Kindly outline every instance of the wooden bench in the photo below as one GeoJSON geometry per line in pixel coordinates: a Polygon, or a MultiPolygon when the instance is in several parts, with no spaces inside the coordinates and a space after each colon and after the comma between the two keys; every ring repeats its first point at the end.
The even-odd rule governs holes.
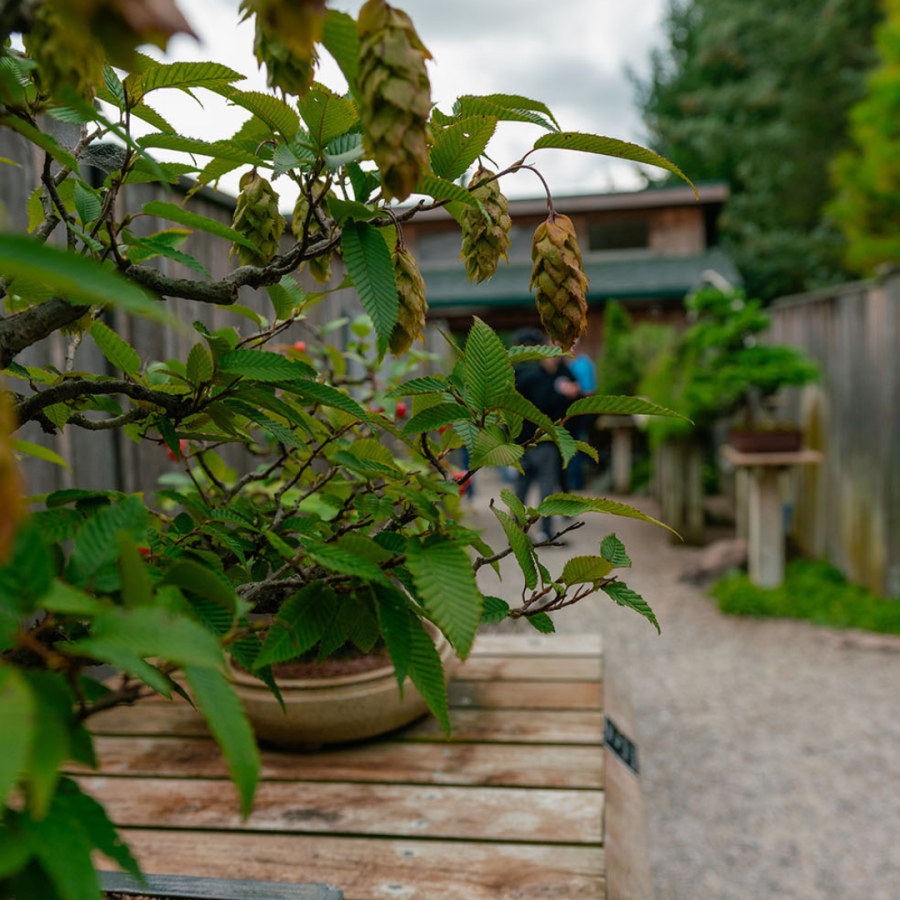
{"type": "Polygon", "coordinates": [[[294,882],[320,882],[341,887],[347,900],[599,900],[643,900],[652,896],[638,776],[628,765],[633,729],[626,706],[604,677],[601,644],[597,636],[486,636],[480,637],[470,659],[461,665],[450,687],[454,738],[448,743],[430,718],[381,740],[304,755],[262,750],[262,774],[252,815],[244,822],[222,757],[199,715],[186,702],[147,702],[98,714],[92,721],[100,772],[78,776],[82,786],[104,804],[148,873],[294,882]]]}

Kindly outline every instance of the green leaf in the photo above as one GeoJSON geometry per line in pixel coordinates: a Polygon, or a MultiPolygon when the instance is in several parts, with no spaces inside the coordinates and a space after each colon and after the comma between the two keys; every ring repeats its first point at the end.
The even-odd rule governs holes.
{"type": "Polygon", "coordinates": [[[394,665],[398,686],[402,696],[403,684],[408,673],[412,655],[412,644],[410,624],[410,611],[404,595],[391,584],[373,583],[371,589],[375,598],[382,635],[394,665]]]}
{"type": "MultiPolygon", "coordinates": [[[[31,234],[44,220],[44,212],[42,197],[44,189],[43,185],[39,185],[31,194],[27,203],[28,221],[27,231],[31,234]]],[[[68,177],[57,186],[57,193],[65,209],[69,212],[74,211],[74,195],[75,185],[78,183],[74,177],[68,177]]]]}
{"type": "Polygon", "coordinates": [[[221,673],[214,670],[193,665],[185,665],[184,674],[196,702],[221,748],[228,763],[231,776],[237,787],[241,798],[242,812],[245,818],[250,814],[260,769],[260,758],[255,738],[240,701],[234,691],[221,673]]]}
{"type": "Polygon", "coordinates": [[[284,603],[268,631],[261,651],[253,664],[255,671],[265,666],[294,659],[312,648],[320,639],[330,621],[335,594],[322,584],[313,582],[300,590],[284,603]]]}
{"type": "Polygon", "coordinates": [[[330,385],[307,379],[300,379],[285,387],[309,400],[313,400],[321,405],[334,408],[340,409],[355,416],[367,424],[371,424],[366,412],[358,402],[330,385]]]}
{"type": "Polygon", "coordinates": [[[365,310],[372,320],[378,337],[379,353],[383,355],[396,322],[398,309],[398,295],[393,265],[388,247],[376,228],[365,223],[357,222],[344,226],[341,242],[343,259],[365,310]]]}
{"type": "Polygon", "coordinates": [[[240,599],[232,586],[224,577],[220,577],[211,569],[189,560],[178,560],[166,572],[162,584],[171,584],[204,597],[223,607],[233,616],[243,615],[250,607],[240,599]]]}
{"type": "Polygon", "coordinates": [[[477,587],[470,558],[463,548],[446,538],[434,536],[429,539],[410,541],[407,550],[407,566],[411,572],[416,589],[426,610],[448,638],[461,658],[465,658],[470,651],[481,617],[483,601],[477,587]]]}
{"type": "Polygon", "coordinates": [[[356,94],[356,83],[358,67],[359,47],[358,33],[355,20],[348,14],[330,8],[326,13],[322,43],[338,64],[348,83],[351,93],[356,94]]]}
{"type": "Polygon", "coordinates": [[[233,82],[243,80],[244,76],[226,66],[211,62],[178,62],[171,64],[163,64],[155,66],[140,74],[127,76],[125,86],[132,99],[137,99],[154,90],[171,87],[182,88],[204,87],[209,88],[224,87],[233,82]]]}
{"type": "MultiPolygon", "coordinates": [[[[408,616],[410,628],[410,655],[409,676],[431,711],[440,722],[446,737],[450,736],[451,729],[449,717],[445,675],[439,654],[431,637],[417,616],[410,612],[408,616]]],[[[479,619],[481,610],[479,604],[479,619]]]]}
{"type": "Polygon", "coordinates": [[[271,94],[253,91],[242,92],[233,90],[228,96],[229,102],[242,107],[250,111],[266,124],[273,134],[280,134],[288,142],[293,141],[297,135],[301,121],[296,111],[284,101],[271,94]]]}
{"type": "Polygon", "coordinates": [[[501,498],[513,513],[520,524],[524,525],[528,518],[526,509],[524,505],[513,492],[508,489],[501,489],[501,498]]]}
{"type": "Polygon", "coordinates": [[[421,395],[439,393],[443,393],[449,390],[449,386],[446,380],[443,376],[424,376],[412,379],[391,390],[389,396],[397,397],[421,395]]]}
{"type": "Polygon", "coordinates": [[[490,327],[477,317],[475,318],[466,343],[464,358],[464,372],[466,391],[466,399],[475,411],[483,413],[492,407],[497,398],[514,391],[515,383],[514,371],[502,342],[490,327]]]}
{"type": "Polygon", "coordinates": [[[15,452],[27,455],[70,469],[69,465],[64,458],[54,451],[39,444],[16,438],[10,439],[10,445],[15,452]]]}
{"type": "MultiPolygon", "coordinates": [[[[545,116],[559,129],[559,125],[552,112],[546,104],[520,95],[497,93],[496,94],[482,95],[473,98],[495,104],[505,109],[521,111],[532,111],[540,113],[545,116]]],[[[460,98],[460,102],[464,102],[470,97],[467,95],[460,98]]]]}
{"type": "Polygon", "coordinates": [[[526,586],[530,591],[537,586],[537,573],[533,556],[534,551],[530,540],[521,530],[513,519],[505,513],[494,507],[492,511],[502,526],[514,555],[524,576],[526,586]]]}
{"type": "Polygon", "coordinates": [[[100,197],[97,192],[85,186],[82,182],[78,181],[75,187],[74,197],[77,212],[82,223],[86,225],[99,217],[102,209],[102,203],[100,197]]]}
{"type": "Polygon", "coordinates": [[[33,144],[48,153],[55,161],[72,170],[77,171],[78,163],[74,156],[67,150],[60,145],[58,141],[50,135],[41,131],[26,120],[13,115],[0,115],[0,125],[16,132],[33,144]]]}
{"type": "Polygon", "coordinates": [[[534,144],[534,149],[550,148],[567,149],[598,154],[612,157],[625,159],[660,167],[680,177],[694,189],[696,195],[696,189],[690,179],[686,177],[679,167],[654,152],[635,144],[608,137],[572,132],[563,132],[541,136],[534,144]]]}
{"type": "Polygon", "coordinates": [[[345,220],[354,221],[365,221],[374,217],[377,214],[374,208],[354,200],[344,200],[340,198],[329,198],[328,203],[328,207],[330,214],[334,217],[335,221],[339,223],[345,220]]]}
{"type": "Polygon", "coordinates": [[[329,142],[323,157],[330,171],[337,172],[341,167],[349,165],[364,157],[365,153],[362,140],[362,135],[354,132],[348,132],[329,142]]]}
{"type": "Polygon", "coordinates": [[[113,97],[112,103],[117,106],[120,110],[124,109],[126,102],[126,94],[122,82],[113,68],[108,63],[103,66],[104,85],[106,89],[113,97]]]}
{"type": "Polygon", "coordinates": [[[144,103],[140,103],[131,107],[130,111],[132,116],[140,119],[162,132],[175,133],[175,128],[161,115],[156,110],[144,103]]]}
{"type": "Polygon", "coordinates": [[[90,595],[61,580],[55,579],[49,591],[40,598],[40,604],[41,608],[67,616],[91,617],[103,613],[109,607],[90,595]]]}
{"type": "Polygon", "coordinates": [[[486,624],[493,624],[498,623],[506,619],[510,610],[508,603],[500,598],[489,596],[484,596],[484,607],[482,615],[482,622],[486,624]]]}
{"type": "Polygon", "coordinates": [[[514,392],[509,392],[493,399],[493,403],[496,408],[511,412],[533,423],[549,435],[552,439],[557,440],[557,429],[551,419],[543,413],[532,403],[524,397],[514,392]]]}
{"type": "Polygon", "coordinates": [[[606,593],[618,604],[632,609],[649,620],[658,633],[662,633],[655,615],[650,607],[642,597],[622,582],[615,581],[606,585],[601,589],[606,593]]]}
{"type": "Polygon", "coordinates": [[[359,578],[372,582],[386,582],[388,578],[380,567],[372,561],[333,544],[316,543],[308,542],[305,549],[308,555],[322,566],[337,573],[359,578]]]}
{"type": "Polygon", "coordinates": [[[165,241],[152,237],[135,239],[130,245],[128,256],[129,260],[138,263],[144,262],[157,256],[162,256],[177,262],[198,273],[210,278],[208,270],[193,256],[174,247],[165,241]]]}
{"type": "Polygon", "coordinates": [[[623,503],[603,498],[592,498],[579,495],[564,493],[558,493],[549,496],[542,501],[538,508],[538,512],[542,515],[553,515],[574,516],[589,512],[598,512],[637,519],[659,525],[675,533],[671,528],[634,508],[623,503]]]}
{"type": "Polygon", "coordinates": [[[225,169],[222,174],[242,163],[250,165],[267,165],[264,160],[256,156],[252,149],[248,149],[240,144],[225,140],[210,142],[177,134],[161,133],[147,135],[138,139],[138,144],[145,148],[158,148],[213,157],[213,161],[201,172],[199,179],[204,183],[210,180],[206,175],[211,166],[226,163],[234,163],[235,165],[225,169]]]}
{"type": "Polygon", "coordinates": [[[37,713],[33,696],[27,682],[14,667],[2,665],[0,669],[0,730],[3,746],[0,756],[0,808],[4,808],[7,797],[25,773],[34,730],[37,713]]]}
{"type": "Polygon", "coordinates": [[[213,362],[205,347],[200,343],[196,343],[191,349],[188,355],[186,369],[188,379],[195,385],[199,385],[210,382],[213,376],[213,362]]]}
{"type": "Polygon", "coordinates": [[[599,454],[596,448],[589,444],[583,441],[575,441],[575,444],[577,451],[585,454],[591,458],[594,462],[599,464],[599,454]]]}
{"type": "Polygon", "coordinates": [[[432,168],[435,174],[449,181],[459,178],[484,151],[494,132],[498,121],[496,116],[469,116],[438,132],[430,156],[432,168]]]}
{"type": "Polygon", "coordinates": [[[289,359],[278,353],[267,351],[242,349],[223,353],[218,360],[218,368],[220,372],[244,376],[260,382],[284,382],[315,374],[311,367],[301,361],[289,359]]]}
{"type": "Polygon", "coordinates": [[[577,452],[577,446],[575,441],[570,432],[564,426],[560,425],[556,427],[556,443],[562,456],[563,468],[566,468],[568,464],[577,452]]]}
{"type": "MultiPolygon", "coordinates": [[[[459,98],[454,107],[454,112],[466,117],[477,115],[483,115],[494,116],[500,120],[536,124],[550,131],[556,131],[555,126],[544,116],[534,110],[526,108],[514,108],[488,98],[469,95],[459,98]]],[[[496,97],[512,95],[493,95],[496,97]]]]}
{"type": "Polygon", "coordinates": [[[576,400],[569,407],[566,414],[567,418],[578,415],[590,414],[599,415],[653,415],[667,417],[676,417],[688,421],[692,421],[679,413],[637,397],[609,395],[594,395],[576,400]]]}
{"type": "Polygon", "coordinates": [[[33,279],[45,285],[56,294],[75,304],[84,305],[109,305],[167,324],[178,322],[164,305],[133,283],[96,263],[91,259],[39,243],[25,236],[0,233],[0,269],[5,277],[20,276],[33,279]]]}
{"type": "Polygon", "coordinates": [[[566,563],[560,577],[561,582],[568,585],[577,584],[596,584],[606,578],[612,568],[611,562],[601,556],[584,555],[570,558],[566,563]]]}
{"type": "Polygon", "coordinates": [[[136,350],[104,323],[98,320],[91,325],[90,332],[92,339],[96,345],[111,364],[129,376],[134,377],[140,369],[141,363],[140,357],[136,350]]]}
{"type": "Polygon", "coordinates": [[[610,562],[612,568],[631,567],[632,563],[627,554],[624,544],[619,540],[615,534],[609,534],[601,542],[601,555],[610,562]]]}
{"type": "Polygon", "coordinates": [[[136,545],[126,534],[119,533],[120,552],[119,563],[121,582],[121,596],[123,606],[129,609],[146,606],[150,606],[153,602],[153,585],[149,569],[145,563],[136,545]]]}
{"type": "Polygon", "coordinates": [[[542,345],[516,345],[508,349],[507,353],[511,363],[516,364],[544,359],[563,357],[571,357],[571,354],[562,350],[559,346],[542,345]]]}
{"type": "Polygon", "coordinates": [[[470,459],[470,467],[475,468],[504,466],[515,466],[524,453],[524,449],[521,445],[508,443],[498,436],[487,431],[482,431],[479,435],[470,459]]]}
{"type": "Polygon", "coordinates": [[[310,137],[320,150],[324,150],[333,139],[347,132],[357,119],[356,104],[350,99],[344,98],[326,89],[317,87],[309,90],[305,97],[298,99],[298,108],[303,119],[309,129],[310,137]]]}
{"type": "Polygon", "coordinates": [[[142,213],[179,223],[188,227],[226,239],[252,250],[259,251],[256,246],[237,231],[217,220],[191,212],[176,204],[162,201],[150,201],[142,206],[142,213]]]}
{"type": "Polygon", "coordinates": [[[119,549],[118,536],[121,531],[138,540],[142,539],[147,523],[147,509],[138,497],[129,497],[120,503],[109,505],[101,509],[90,518],[75,539],[71,560],[71,564],[82,578],[87,579],[94,575],[101,566],[115,559],[119,549]]]}
{"type": "Polygon", "coordinates": [[[479,202],[469,191],[454,183],[427,172],[422,172],[414,190],[415,194],[423,194],[438,200],[448,200],[474,207],[480,208],[479,202]]]}
{"type": "Polygon", "coordinates": [[[229,399],[224,402],[232,411],[244,416],[274,437],[278,442],[291,447],[302,447],[303,443],[293,431],[273,420],[249,404],[235,399],[229,399]]]}
{"type": "Polygon", "coordinates": [[[423,410],[410,418],[403,430],[403,434],[417,434],[437,429],[462,419],[470,419],[471,413],[466,407],[456,403],[442,403],[423,410]]]}
{"type": "Polygon", "coordinates": [[[554,623],[548,614],[543,612],[539,612],[533,615],[524,617],[528,623],[538,631],[544,634],[555,633],[555,628],[554,623]]]}

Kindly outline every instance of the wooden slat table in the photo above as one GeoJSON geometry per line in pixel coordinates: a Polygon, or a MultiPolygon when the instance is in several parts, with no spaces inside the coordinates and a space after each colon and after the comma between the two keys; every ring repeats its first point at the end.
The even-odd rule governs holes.
{"type": "MultiPolygon", "coordinates": [[[[600,639],[593,636],[495,636],[482,636],[450,685],[453,740],[447,743],[430,717],[386,739],[309,754],[262,751],[262,776],[251,817],[244,822],[222,758],[199,715],[186,703],[150,702],[100,713],[92,720],[100,772],[78,776],[82,786],[105,805],[147,872],[289,882],[324,882],[344,889],[346,900],[582,900],[650,897],[638,782],[634,773],[604,744],[604,672],[600,639]],[[606,844],[616,842],[616,860],[606,860],[606,844]],[[625,829],[610,819],[613,808],[625,829]]],[[[633,737],[629,720],[620,717],[616,724],[633,737]]]]}

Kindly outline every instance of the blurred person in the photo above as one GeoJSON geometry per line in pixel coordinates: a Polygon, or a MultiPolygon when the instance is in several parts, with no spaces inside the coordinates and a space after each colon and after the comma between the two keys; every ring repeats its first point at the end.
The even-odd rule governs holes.
{"type": "MultiPolygon", "coordinates": [[[[581,394],[581,390],[567,363],[558,357],[515,366],[516,390],[539,410],[554,421],[564,416],[568,405],[581,394]]],[[[524,503],[533,484],[537,484],[540,500],[558,491],[561,485],[561,457],[555,444],[549,441],[538,444],[526,451],[520,460],[521,469],[516,486],[516,496],[524,503]]],[[[530,328],[518,331],[514,338],[515,345],[536,346],[549,344],[549,340],[538,330],[530,328]]],[[[518,441],[523,445],[533,438],[537,426],[525,420],[518,441]]],[[[553,517],[545,515],[540,522],[545,539],[550,539],[554,534],[553,517]]]]}
{"type": "MultiPolygon", "coordinates": [[[[596,364],[584,351],[578,352],[574,360],[569,366],[570,373],[577,381],[581,391],[581,396],[588,396],[595,393],[597,386],[596,364]]],[[[578,452],[570,462],[568,469],[563,472],[563,482],[565,490],[582,490],[585,486],[586,453],[578,452]]],[[[571,421],[570,430],[575,440],[584,441],[587,437],[594,418],[587,416],[577,416],[571,421]]],[[[579,338],[573,349],[577,351],[583,341],[579,338]]]]}

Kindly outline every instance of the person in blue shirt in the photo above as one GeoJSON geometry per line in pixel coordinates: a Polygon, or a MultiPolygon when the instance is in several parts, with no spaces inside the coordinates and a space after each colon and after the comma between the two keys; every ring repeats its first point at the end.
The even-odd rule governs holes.
{"type": "MultiPolygon", "coordinates": [[[[581,396],[587,396],[592,394],[596,391],[597,383],[596,366],[592,359],[583,352],[579,352],[573,362],[569,364],[569,371],[576,380],[581,391],[581,396]]],[[[585,474],[586,454],[579,452],[571,461],[566,472],[566,488],[573,490],[582,490],[585,486],[585,474]]],[[[588,434],[591,418],[587,416],[578,416],[570,421],[570,430],[576,440],[584,441],[588,434]]],[[[575,346],[576,351],[580,343],[580,339],[575,346]]]]}

